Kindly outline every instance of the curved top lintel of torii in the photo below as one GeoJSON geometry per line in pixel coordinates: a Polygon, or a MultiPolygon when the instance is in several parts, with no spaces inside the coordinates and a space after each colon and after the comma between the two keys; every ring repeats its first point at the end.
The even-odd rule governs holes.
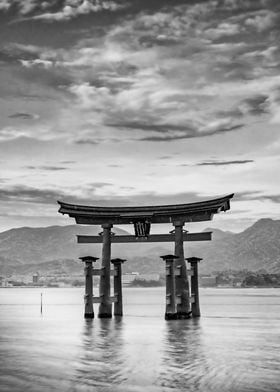
{"type": "Polygon", "coordinates": [[[77,224],[82,224],[101,225],[105,223],[116,224],[128,224],[144,220],[153,223],[171,223],[180,221],[183,222],[197,222],[211,220],[214,214],[224,211],[230,210],[230,200],[235,194],[231,194],[223,197],[198,202],[182,204],[146,206],[107,207],[72,204],[58,201],[60,207],[58,212],[62,214],[66,214],[75,219],[77,224]]]}

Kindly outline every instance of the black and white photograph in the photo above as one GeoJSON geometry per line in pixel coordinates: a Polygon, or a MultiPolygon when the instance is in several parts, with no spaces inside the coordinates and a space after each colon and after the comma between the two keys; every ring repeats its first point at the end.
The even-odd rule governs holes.
{"type": "Polygon", "coordinates": [[[280,0],[0,0],[0,392],[280,392],[280,0]]]}

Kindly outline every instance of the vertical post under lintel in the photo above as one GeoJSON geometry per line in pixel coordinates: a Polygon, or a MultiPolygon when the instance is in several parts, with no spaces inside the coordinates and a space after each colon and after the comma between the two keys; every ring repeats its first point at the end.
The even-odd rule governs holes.
{"type": "Polygon", "coordinates": [[[183,231],[184,222],[179,220],[177,221],[175,220],[172,222],[175,229],[175,254],[177,257],[175,260],[175,268],[180,268],[181,274],[176,276],[176,295],[181,298],[180,304],[177,305],[177,318],[182,319],[186,319],[190,317],[190,311],[189,290],[189,286],[187,270],[184,256],[184,252],[183,231]]]}
{"type": "Polygon", "coordinates": [[[114,259],[112,259],[111,262],[114,266],[114,296],[118,298],[114,304],[114,316],[123,316],[123,311],[122,290],[122,263],[126,261],[126,260],[118,258],[114,259]]]}
{"type": "Polygon", "coordinates": [[[176,302],[176,294],[175,271],[175,261],[178,257],[174,255],[166,255],[161,257],[164,261],[165,259],[166,265],[166,302],[165,319],[168,320],[177,319],[176,302]]]}
{"type": "Polygon", "coordinates": [[[98,317],[101,318],[112,318],[112,305],[110,299],[110,272],[111,250],[111,232],[112,224],[102,224],[103,232],[103,237],[102,256],[102,263],[101,267],[102,269],[100,277],[100,284],[99,288],[100,298],[100,303],[98,317]]]}
{"type": "Polygon", "coordinates": [[[85,263],[84,271],[85,273],[85,293],[84,300],[85,306],[84,317],[87,318],[94,318],[93,299],[93,285],[92,270],[93,268],[92,263],[99,259],[98,258],[90,256],[83,256],[85,257],[80,257],[80,260],[85,263]]]}
{"type": "Polygon", "coordinates": [[[200,314],[199,294],[198,273],[198,263],[203,259],[196,257],[191,257],[186,259],[190,264],[192,269],[193,273],[191,277],[191,291],[193,298],[194,296],[194,301],[191,306],[192,310],[192,316],[195,317],[200,317],[201,313],[200,314]]]}

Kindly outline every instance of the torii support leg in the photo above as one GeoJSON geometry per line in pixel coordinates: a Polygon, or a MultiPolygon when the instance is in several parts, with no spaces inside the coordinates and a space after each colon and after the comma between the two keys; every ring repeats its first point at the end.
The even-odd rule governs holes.
{"type": "Polygon", "coordinates": [[[186,259],[191,265],[191,270],[192,268],[193,273],[191,277],[191,293],[193,298],[194,296],[194,301],[192,304],[192,316],[195,317],[200,317],[200,313],[199,296],[198,272],[198,262],[202,260],[203,259],[195,257],[191,257],[186,259]]]}
{"type": "Polygon", "coordinates": [[[173,224],[175,228],[175,254],[178,258],[175,259],[175,271],[177,268],[180,272],[179,275],[176,275],[176,295],[180,301],[177,305],[177,318],[182,319],[186,319],[190,317],[190,312],[189,289],[189,285],[186,265],[184,257],[183,229],[184,222],[178,221],[174,221],[173,224]]]}
{"type": "Polygon", "coordinates": [[[91,256],[86,256],[84,257],[80,257],[80,258],[85,264],[84,270],[85,272],[85,294],[84,298],[85,304],[85,308],[84,317],[87,318],[94,318],[93,299],[93,277],[92,279],[93,272],[93,268],[92,263],[99,259],[91,256]]]}
{"type": "Polygon", "coordinates": [[[102,260],[102,269],[100,277],[100,285],[99,289],[100,295],[100,302],[98,318],[112,318],[112,305],[110,299],[110,272],[111,250],[111,229],[113,225],[109,224],[102,225],[103,231],[103,237],[102,260]]]}
{"type": "Polygon", "coordinates": [[[114,316],[123,316],[123,312],[122,291],[122,263],[127,260],[117,258],[110,261],[114,266],[114,295],[117,299],[117,300],[114,304],[114,316]]]}
{"type": "Polygon", "coordinates": [[[176,258],[177,260],[177,256],[173,255],[168,255],[164,256],[161,256],[162,259],[166,261],[166,304],[165,319],[168,320],[172,320],[177,319],[176,304],[176,297],[175,276],[174,262],[176,258]]]}

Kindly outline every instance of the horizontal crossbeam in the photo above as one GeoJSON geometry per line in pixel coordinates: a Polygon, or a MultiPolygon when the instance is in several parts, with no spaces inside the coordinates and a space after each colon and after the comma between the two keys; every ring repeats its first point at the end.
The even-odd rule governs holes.
{"type": "MultiPolygon", "coordinates": [[[[98,269],[97,268],[93,268],[92,271],[92,275],[95,276],[101,276],[103,274],[104,270],[102,268],[98,269]]],[[[113,276],[117,276],[117,274],[115,270],[110,270],[110,275],[113,276]]]]}
{"type": "MultiPolygon", "coordinates": [[[[175,234],[154,234],[147,237],[136,237],[132,235],[121,235],[117,236],[115,235],[111,237],[111,243],[136,243],[143,242],[141,243],[160,242],[175,242],[175,234]]],[[[198,233],[183,233],[183,241],[207,241],[211,240],[212,232],[202,232],[198,233]]],[[[98,236],[78,235],[77,238],[78,243],[102,243],[102,236],[98,236]]]]}
{"type": "MultiPolygon", "coordinates": [[[[176,295],[176,304],[181,304],[182,302],[181,295],[176,295]]],[[[171,296],[172,295],[168,294],[166,296],[166,303],[169,304],[171,303],[171,296]]],[[[189,297],[189,301],[191,304],[195,302],[195,299],[193,295],[189,297]]]]}
{"type": "MultiPolygon", "coordinates": [[[[109,298],[109,303],[114,303],[118,301],[118,300],[117,296],[114,296],[109,298]]],[[[101,303],[101,298],[99,297],[93,297],[92,300],[93,303],[101,303]]]]}

